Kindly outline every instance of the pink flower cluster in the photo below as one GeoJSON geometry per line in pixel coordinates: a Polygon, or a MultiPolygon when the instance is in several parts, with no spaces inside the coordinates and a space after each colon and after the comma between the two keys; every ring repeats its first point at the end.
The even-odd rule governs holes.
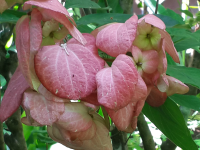
{"type": "Polygon", "coordinates": [[[40,126],[47,125],[48,134],[54,140],[70,148],[86,150],[111,150],[112,147],[106,120],[96,113],[100,106],[104,107],[111,119],[119,130],[131,133],[135,130],[137,123],[137,117],[140,113],[144,105],[145,101],[152,106],[159,106],[163,104],[168,96],[176,93],[183,94],[188,91],[188,87],[178,80],[172,77],[166,75],[167,61],[165,51],[178,63],[179,59],[170,36],[165,30],[165,24],[158,18],[153,15],[147,15],[138,20],[137,16],[133,16],[124,23],[114,23],[106,25],[96,29],[90,34],[82,34],[75,28],[75,23],[66,10],[57,0],[47,0],[43,1],[35,0],[30,0],[24,3],[24,9],[32,9],[31,15],[26,15],[19,19],[16,26],[16,43],[19,65],[10,82],[3,98],[2,104],[0,108],[0,120],[4,121],[17,110],[20,104],[26,112],[26,118],[22,118],[22,122],[27,125],[40,126]],[[98,54],[98,49],[115,58],[110,68],[98,54]],[[69,33],[74,37],[65,43],[62,41],[69,33]],[[80,102],[73,102],[70,100],[80,100],[80,102]]]}

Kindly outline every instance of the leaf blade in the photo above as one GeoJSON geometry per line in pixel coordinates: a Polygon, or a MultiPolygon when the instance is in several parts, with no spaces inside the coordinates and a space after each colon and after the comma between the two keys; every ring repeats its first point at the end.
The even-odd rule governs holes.
{"type": "Polygon", "coordinates": [[[190,149],[197,150],[197,146],[196,145],[192,139],[189,131],[186,125],[182,115],[177,105],[172,101],[168,98],[164,104],[162,106],[158,107],[152,107],[147,104],[146,103],[143,109],[143,112],[164,134],[173,142],[178,146],[185,150],[190,149]]]}

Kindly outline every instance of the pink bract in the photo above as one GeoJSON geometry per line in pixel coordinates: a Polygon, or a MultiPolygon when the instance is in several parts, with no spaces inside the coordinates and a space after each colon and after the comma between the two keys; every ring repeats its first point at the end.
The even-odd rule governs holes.
{"type": "Polygon", "coordinates": [[[21,72],[19,68],[20,67],[18,67],[12,77],[9,83],[6,91],[3,97],[0,109],[0,121],[2,122],[4,121],[14,113],[19,107],[22,101],[23,92],[30,86],[28,84],[21,72]]]}
{"type": "Polygon", "coordinates": [[[19,66],[24,76],[29,84],[31,88],[37,90],[40,84],[40,82],[37,77],[35,72],[34,65],[34,57],[38,50],[39,50],[41,42],[42,42],[41,20],[42,17],[40,13],[37,9],[33,9],[32,13],[31,14],[31,20],[29,25],[29,18],[28,16],[24,16],[18,20],[16,27],[16,35],[17,33],[16,40],[16,46],[18,53],[17,52],[19,62],[19,66]]]}
{"type": "Polygon", "coordinates": [[[159,61],[158,54],[155,50],[142,51],[138,48],[134,46],[132,46],[132,53],[134,62],[136,67],[137,67],[138,71],[142,77],[143,72],[150,74],[155,72],[157,69],[159,61]]]}
{"type": "Polygon", "coordinates": [[[51,125],[60,118],[61,115],[64,111],[64,103],[58,103],[51,101],[46,100],[42,95],[36,92],[29,89],[24,92],[23,98],[22,105],[26,112],[30,112],[30,116],[37,122],[42,125],[51,125]]]}
{"type": "Polygon", "coordinates": [[[89,114],[89,110],[88,109],[84,104],[76,102],[72,102],[74,103],[65,103],[65,110],[63,114],[61,115],[59,119],[56,123],[59,127],[64,129],[65,130],[73,132],[79,132],[84,131],[88,129],[92,126],[92,118],[89,114]]]}
{"type": "Polygon", "coordinates": [[[96,73],[104,67],[104,60],[99,57],[97,49],[95,45],[95,38],[88,34],[84,34],[84,36],[89,42],[84,46],[74,39],[72,39],[65,45],[62,47],[58,46],[60,45],[45,46],[38,52],[35,58],[35,67],[36,73],[39,79],[46,89],[53,93],[55,95],[62,98],[73,99],[80,99],[89,95],[96,90],[96,84],[95,79],[96,73]]]}
{"type": "Polygon", "coordinates": [[[145,22],[159,28],[163,30],[165,30],[166,27],[163,21],[154,15],[150,14],[148,14],[138,20],[139,23],[144,20],[145,20],[145,22]]]}
{"type": "Polygon", "coordinates": [[[54,95],[49,91],[41,84],[38,89],[38,92],[41,94],[48,100],[56,102],[70,102],[70,100],[69,99],[65,99],[58,97],[54,95]]]}
{"type": "MultiPolygon", "coordinates": [[[[122,131],[129,132],[129,126],[131,127],[131,126],[134,121],[133,121],[135,117],[137,117],[140,113],[144,105],[147,95],[147,89],[146,85],[143,80],[140,76],[139,74],[138,76],[138,81],[135,87],[135,89],[134,94],[130,103],[126,106],[122,108],[117,111],[116,111],[106,108],[106,110],[117,128],[122,131]]],[[[135,129],[134,127],[133,131],[135,129]]],[[[132,130],[132,129],[130,130],[131,132],[132,130]]]]}
{"type": "Polygon", "coordinates": [[[150,92],[146,100],[146,101],[150,106],[154,107],[158,107],[162,105],[163,103],[164,105],[164,103],[167,98],[167,94],[165,92],[161,92],[158,88],[154,87],[152,87],[150,92]]]}
{"type": "Polygon", "coordinates": [[[168,96],[170,96],[176,93],[177,94],[184,94],[188,92],[189,91],[189,87],[186,85],[182,83],[182,82],[175,78],[170,76],[166,76],[167,79],[169,83],[169,88],[166,93],[167,93],[168,96]]]}
{"type": "Polygon", "coordinates": [[[46,22],[47,20],[45,19],[48,19],[49,20],[53,18],[64,25],[69,31],[73,37],[83,44],[86,44],[86,41],[82,35],[77,29],[68,19],[69,19],[75,24],[74,20],[70,16],[68,12],[62,5],[58,0],[30,0],[26,2],[25,1],[23,8],[26,10],[31,8],[32,6],[30,5],[38,6],[46,22]]]}
{"type": "Polygon", "coordinates": [[[109,55],[113,57],[117,57],[120,54],[126,54],[130,48],[134,39],[135,39],[137,28],[137,21],[138,19],[136,15],[134,16],[133,16],[124,23],[117,23],[111,24],[99,32],[96,38],[96,44],[98,48],[109,55]]]}
{"type": "Polygon", "coordinates": [[[138,80],[138,76],[137,71],[130,57],[127,56],[123,54],[120,54],[115,60],[112,65],[111,67],[102,69],[102,70],[97,73],[96,78],[97,85],[98,101],[100,104],[110,109],[112,109],[117,110],[126,106],[131,100],[133,96],[135,88],[135,84],[136,85],[138,80]]]}

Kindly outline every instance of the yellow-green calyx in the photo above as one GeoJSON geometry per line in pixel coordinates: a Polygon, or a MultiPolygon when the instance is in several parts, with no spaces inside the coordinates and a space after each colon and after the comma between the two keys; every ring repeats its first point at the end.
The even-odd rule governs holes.
{"type": "Polygon", "coordinates": [[[137,35],[134,41],[133,40],[133,45],[136,46],[142,50],[158,50],[159,44],[161,39],[161,35],[159,33],[159,29],[147,23],[146,24],[144,20],[142,22],[138,24],[138,30],[137,35]]]}

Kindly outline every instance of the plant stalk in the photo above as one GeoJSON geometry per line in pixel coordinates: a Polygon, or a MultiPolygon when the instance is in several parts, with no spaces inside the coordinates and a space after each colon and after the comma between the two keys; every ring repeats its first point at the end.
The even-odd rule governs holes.
{"type": "Polygon", "coordinates": [[[159,1],[159,0],[157,0],[155,12],[156,15],[158,11],[159,1]]]}
{"type": "Polygon", "coordinates": [[[141,114],[138,116],[138,120],[137,125],[139,132],[143,142],[144,150],[156,150],[155,148],[155,144],[151,133],[148,126],[146,121],[145,120],[143,113],[139,113],[141,114]]]}

